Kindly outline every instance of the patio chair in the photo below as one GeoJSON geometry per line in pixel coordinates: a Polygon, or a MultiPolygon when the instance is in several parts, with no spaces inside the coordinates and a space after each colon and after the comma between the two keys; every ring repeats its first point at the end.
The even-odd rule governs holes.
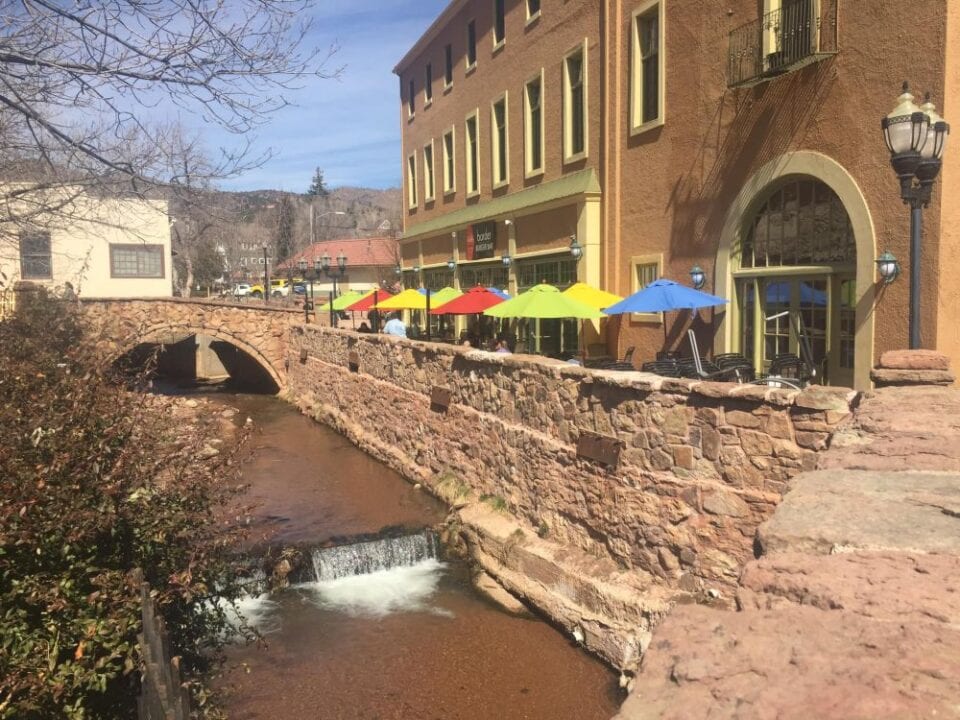
{"type": "Polygon", "coordinates": [[[675,360],[658,360],[644,363],[641,368],[644,372],[650,372],[665,377],[680,377],[680,372],[678,364],[675,360]]]}
{"type": "Polygon", "coordinates": [[[689,367],[681,360],[682,372],[688,373],[680,376],[706,380],[736,382],[742,382],[746,381],[741,375],[739,368],[735,367],[722,368],[715,364],[705,360],[700,356],[698,345],[694,331],[690,328],[687,332],[692,354],[693,368],[689,367]]]}

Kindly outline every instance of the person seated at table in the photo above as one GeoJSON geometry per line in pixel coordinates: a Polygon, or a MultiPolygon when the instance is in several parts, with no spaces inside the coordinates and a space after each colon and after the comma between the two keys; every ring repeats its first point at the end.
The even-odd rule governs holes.
{"type": "Polygon", "coordinates": [[[372,333],[372,330],[366,321],[360,323],[358,330],[359,333],[372,333]]]}
{"type": "Polygon", "coordinates": [[[462,342],[460,343],[462,347],[470,348],[472,347],[471,340],[467,338],[463,338],[462,342]]]}
{"type": "Polygon", "coordinates": [[[507,354],[513,354],[509,348],[506,340],[501,339],[496,341],[494,349],[494,353],[507,354]]]}
{"type": "Polygon", "coordinates": [[[407,337],[407,329],[402,320],[399,312],[395,312],[383,327],[384,334],[405,338],[407,337]]]}

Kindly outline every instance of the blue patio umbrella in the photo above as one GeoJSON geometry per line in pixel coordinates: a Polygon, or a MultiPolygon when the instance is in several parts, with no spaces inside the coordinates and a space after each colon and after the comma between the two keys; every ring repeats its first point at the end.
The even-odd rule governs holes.
{"type": "Polygon", "coordinates": [[[667,279],[658,279],[625,299],[603,310],[608,315],[630,313],[645,313],[711,307],[726,304],[728,300],[717,296],[711,295],[667,279]]]}
{"type": "Polygon", "coordinates": [[[506,300],[510,299],[511,296],[504,290],[501,290],[494,287],[488,287],[487,290],[497,295],[503,299],[506,300]]]}

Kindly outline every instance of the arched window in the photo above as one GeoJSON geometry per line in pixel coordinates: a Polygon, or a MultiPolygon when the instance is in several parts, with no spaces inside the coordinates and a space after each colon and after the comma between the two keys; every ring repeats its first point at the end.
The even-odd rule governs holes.
{"type": "Polygon", "coordinates": [[[852,385],[854,364],[856,244],[848,213],[836,193],[823,182],[807,177],[788,178],[769,190],[762,202],[741,230],[739,252],[735,262],[737,314],[740,351],[753,361],[758,372],[776,372],[787,357],[798,356],[816,382],[852,385]]]}

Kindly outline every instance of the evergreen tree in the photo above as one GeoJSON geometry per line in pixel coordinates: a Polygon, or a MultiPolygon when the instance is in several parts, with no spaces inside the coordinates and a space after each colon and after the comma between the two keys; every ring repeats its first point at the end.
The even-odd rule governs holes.
{"type": "Polygon", "coordinates": [[[329,195],[329,191],[326,186],[323,175],[323,171],[317,166],[311,185],[307,192],[309,196],[325,197],[329,195]]]}
{"type": "Polygon", "coordinates": [[[294,207],[289,195],[284,194],[280,200],[277,229],[274,244],[276,256],[274,262],[281,263],[291,255],[294,241],[294,207]]]}

